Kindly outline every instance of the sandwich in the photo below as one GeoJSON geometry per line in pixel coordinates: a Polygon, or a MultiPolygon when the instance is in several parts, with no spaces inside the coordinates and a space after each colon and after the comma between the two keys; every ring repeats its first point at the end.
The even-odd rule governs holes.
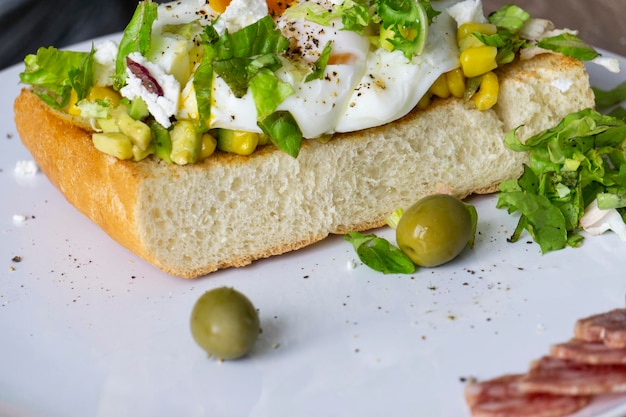
{"type": "Polygon", "coordinates": [[[486,17],[479,0],[315,0],[287,3],[258,0],[233,0],[229,3],[193,0],[160,4],[142,0],[122,37],[91,45],[90,51],[67,51],[45,46],[27,57],[20,78],[25,86],[15,102],[15,120],[20,138],[46,176],[68,201],[120,244],[163,271],[184,278],[200,277],[223,268],[244,266],[256,260],[309,246],[331,235],[382,227],[388,215],[430,194],[443,192],[463,198],[471,194],[493,192],[502,181],[520,176],[527,155],[506,149],[502,139],[514,128],[522,139],[551,127],[569,113],[593,106],[594,97],[583,61],[603,59],[570,31],[557,31],[549,21],[532,18],[518,6],[508,6],[486,17]]]}

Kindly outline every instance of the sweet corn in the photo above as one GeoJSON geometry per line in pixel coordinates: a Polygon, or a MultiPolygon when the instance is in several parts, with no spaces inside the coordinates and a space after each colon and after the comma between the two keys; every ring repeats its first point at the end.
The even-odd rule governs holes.
{"type": "Polygon", "coordinates": [[[201,140],[201,148],[199,156],[199,160],[203,160],[213,154],[217,146],[217,141],[214,136],[208,133],[203,133],[201,140]]]}
{"type": "MultiPolygon", "coordinates": [[[[94,101],[99,100],[109,101],[113,107],[117,106],[121,98],[120,94],[111,88],[107,87],[94,86],[91,89],[86,99],[90,101],[94,101]]],[[[78,101],[78,97],[76,92],[73,88],[70,93],[70,97],[68,107],[68,113],[72,115],[81,116],[81,111],[76,105],[78,101]]]]}
{"type": "Polygon", "coordinates": [[[120,94],[114,90],[110,87],[93,86],[91,89],[87,99],[91,101],[100,100],[104,100],[110,102],[112,106],[117,106],[121,98],[120,94]]]}
{"type": "Polygon", "coordinates": [[[460,42],[461,40],[470,36],[474,37],[473,34],[477,32],[486,35],[492,35],[497,32],[497,28],[494,24],[488,23],[467,22],[461,25],[460,26],[457,31],[457,41],[460,42]]]}
{"type": "Polygon", "coordinates": [[[496,56],[497,54],[497,48],[492,46],[480,46],[482,47],[471,48],[461,52],[460,57],[461,66],[463,73],[466,77],[475,77],[486,73],[496,68],[497,68],[496,56]]]}
{"type": "Polygon", "coordinates": [[[447,80],[446,74],[445,73],[438,77],[438,78],[433,84],[430,89],[431,93],[441,98],[445,98],[449,97],[451,93],[447,80]]]}
{"type": "Polygon", "coordinates": [[[479,110],[486,110],[494,106],[497,102],[499,90],[499,81],[496,74],[493,72],[488,72],[482,76],[479,89],[473,96],[472,100],[475,106],[479,110]]]}
{"type": "Polygon", "coordinates": [[[446,74],[446,79],[449,91],[454,97],[463,98],[466,87],[466,81],[462,71],[459,67],[457,69],[450,71],[446,74]]]}
{"type": "Polygon", "coordinates": [[[70,93],[70,97],[68,105],[68,109],[67,112],[72,115],[79,116],[81,115],[81,111],[76,105],[78,101],[77,94],[75,90],[71,89],[70,93]]]}
{"type": "Polygon", "coordinates": [[[259,141],[259,134],[254,132],[238,131],[223,129],[218,130],[217,146],[220,150],[241,155],[251,155],[255,150],[259,141]]]}

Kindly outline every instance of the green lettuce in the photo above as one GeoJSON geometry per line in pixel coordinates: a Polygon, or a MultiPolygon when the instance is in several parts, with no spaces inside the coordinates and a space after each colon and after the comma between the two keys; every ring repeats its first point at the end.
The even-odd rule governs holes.
{"type": "Polygon", "coordinates": [[[21,82],[32,86],[35,93],[44,101],[53,108],[60,109],[68,104],[72,87],[76,90],[79,101],[87,96],[93,84],[94,74],[94,52],[92,47],[91,52],[79,52],[60,50],[53,47],[39,48],[36,54],[27,55],[24,61],[26,69],[19,75],[21,82]]]}
{"type": "Polygon", "coordinates": [[[369,267],[375,270],[386,274],[397,273],[409,274],[414,272],[416,268],[411,259],[398,248],[385,239],[372,234],[363,234],[356,232],[351,232],[344,236],[345,240],[351,242],[360,260],[369,267]]]}
{"type": "Polygon", "coordinates": [[[114,85],[116,89],[120,89],[124,84],[126,77],[126,57],[131,53],[138,52],[145,56],[150,47],[151,41],[152,27],[154,22],[157,18],[158,3],[156,3],[151,0],[145,0],[138,3],[138,5],[131,20],[125,29],[119,45],[118,52],[116,59],[116,73],[114,85]]]}
{"type": "Polygon", "coordinates": [[[211,91],[213,73],[217,74],[225,81],[236,97],[242,97],[250,90],[257,110],[258,125],[277,147],[294,157],[298,155],[302,140],[302,134],[293,116],[287,112],[276,111],[279,104],[295,92],[291,85],[281,80],[275,72],[283,66],[279,56],[289,48],[289,42],[276,27],[270,16],[265,17],[231,34],[227,32],[219,37],[213,26],[208,26],[203,34],[204,56],[194,77],[194,85],[198,106],[201,127],[207,128],[210,119],[211,91]]]}
{"type": "Polygon", "coordinates": [[[600,209],[616,208],[622,210],[626,205],[626,121],[600,113],[590,108],[568,115],[556,126],[529,138],[523,144],[516,136],[517,129],[505,136],[505,145],[515,151],[528,152],[529,160],[520,178],[506,181],[500,184],[497,207],[507,209],[510,213],[519,212],[520,218],[516,229],[510,240],[515,243],[525,229],[540,246],[543,253],[581,244],[582,240],[579,224],[587,206],[596,198],[600,209]]]}

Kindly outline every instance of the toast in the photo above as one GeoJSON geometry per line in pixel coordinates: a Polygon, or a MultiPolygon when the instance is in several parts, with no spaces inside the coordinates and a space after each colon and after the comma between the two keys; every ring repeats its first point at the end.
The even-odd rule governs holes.
{"type": "Polygon", "coordinates": [[[248,156],[220,153],[200,163],[180,167],[151,157],[139,162],[119,160],[94,149],[88,128],[50,108],[31,91],[25,88],[15,101],[15,120],[21,140],[45,174],[67,200],[120,244],[167,273],[184,278],[198,277],[223,268],[244,266],[255,260],[295,250],[317,242],[332,234],[366,230],[384,225],[386,216],[398,208],[406,208],[422,197],[437,192],[446,192],[463,198],[471,194],[494,192],[501,181],[520,176],[526,155],[508,150],[502,142],[509,131],[520,126],[519,137],[528,137],[554,125],[566,114],[595,105],[585,65],[581,61],[555,54],[544,54],[525,61],[518,61],[497,70],[500,81],[499,101],[492,109],[481,111],[459,98],[437,99],[425,110],[415,110],[399,120],[382,126],[351,133],[337,134],[327,143],[311,140],[305,141],[297,159],[270,145],[248,156]]]}

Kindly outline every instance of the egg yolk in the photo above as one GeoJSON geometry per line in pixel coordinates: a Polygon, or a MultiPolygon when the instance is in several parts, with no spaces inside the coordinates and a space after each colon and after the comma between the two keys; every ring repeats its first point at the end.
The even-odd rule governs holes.
{"type": "MultiPolygon", "coordinates": [[[[273,17],[282,15],[285,10],[297,2],[297,0],[266,0],[268,8],[269,14],[273,17]]],[[[209,4],[212,9],[219,13],[223,13],[229,5],[231,0],[209,0],[209,4]]]]}

